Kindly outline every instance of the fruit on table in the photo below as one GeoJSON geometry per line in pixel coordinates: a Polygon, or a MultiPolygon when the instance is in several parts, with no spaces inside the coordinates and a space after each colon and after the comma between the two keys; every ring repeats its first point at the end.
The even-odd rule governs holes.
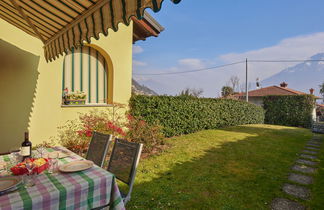
{"type": "Polygon", "coordinates": [[[40,173],[48,168],[48,160],[44,158],[39,158],[35,159],[31,158],[29,159],[27,159],[27,160],[17,164],[17,165],[11,168],[11,171],[16,175],[21,175],[27,173],[28,171],[26,167],[26,163],[31,161],[32,162],[34,163],[35,167],[33,170],[34,173],[40,173]]]}
{"type": "Polygon", "coordinates": [[[47,161],[43,158],[37,158],[39,159],[35,159],[33,162],[36,166],[36,167],[46,164],[47,161]]]}

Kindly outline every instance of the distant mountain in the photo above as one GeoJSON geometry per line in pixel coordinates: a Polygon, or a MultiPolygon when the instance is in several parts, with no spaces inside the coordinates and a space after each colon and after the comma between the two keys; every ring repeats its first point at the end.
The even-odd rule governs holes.
{"type": "Polygon", "coordinates": [[[138,95],[159,95],[156,92],[145,86],[144,85],[140,85],[138,82],[133,79],[132,80],[132,93],[134,93],[138,95]]]}
{"type": "MultiPolygon", "coordinates": [[[[310,88],[315,88],[315,95],[319,96],[319,85],[324,82],[324,61],[317,61],[315,62],[304,62],[288,68],[283,70],[280,72],[266,79],[261,82],[262,87],[274,85],[278,85],[282,82],[288,83],[288,88],[290,88],[308,93],[310,88]]],[[[324,53],[320,53],[311,57],[310,60],[324,60],[324,53]]]]}

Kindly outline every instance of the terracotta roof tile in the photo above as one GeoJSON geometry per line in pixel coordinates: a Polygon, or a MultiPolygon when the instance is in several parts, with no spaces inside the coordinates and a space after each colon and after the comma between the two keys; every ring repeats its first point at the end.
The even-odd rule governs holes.
{"type": "MultiPolygon", "coordinates": [[[[270,95],[303,95],[308,94],[303,92],[302,92],[287,88],[276,86],[270,86],[268,87],[267,87],[255,90],[249,91],[249,97],[260,97],[270,95]]],[[[243,93],[239,93],[234,95],[236,97],[240,97],[245,96],[245,95],[244,91],[243,93]]]]}

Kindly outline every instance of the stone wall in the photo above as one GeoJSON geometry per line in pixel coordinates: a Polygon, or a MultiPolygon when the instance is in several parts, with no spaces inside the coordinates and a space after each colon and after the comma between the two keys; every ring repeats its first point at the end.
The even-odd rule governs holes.
{"type": "Polygon", "coordinates": [[[312,132],[316,133],[320,133],[324,134],[324,123],[323,122],[321,123],[314,122],[312,126],[312,132]]]}

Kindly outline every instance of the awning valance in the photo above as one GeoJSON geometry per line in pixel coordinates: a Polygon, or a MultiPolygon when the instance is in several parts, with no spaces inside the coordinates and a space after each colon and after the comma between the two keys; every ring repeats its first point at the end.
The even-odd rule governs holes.
{"type": "MultiPolygon", "coordinates": [[[[1,18],[14,25],[29,34],[42,40],[44,44],[44,52],[46,60],[51,61],[74,47],[77,48],[82,45],[85,41],[89,43],[91,36],[99,40],[99,33],[103,33],[107,37],[109,28],[117,32],[119,23],[129,24],[131,16],[135,16],[139,19],[143,17],[145,8],[151,8],[154,12],[158,12],[161,8],[162,0],[0,0],[0,18],[1,18]]],[[[179,3],[181,0],[170,0],[175,3],[179,3]]]]}

